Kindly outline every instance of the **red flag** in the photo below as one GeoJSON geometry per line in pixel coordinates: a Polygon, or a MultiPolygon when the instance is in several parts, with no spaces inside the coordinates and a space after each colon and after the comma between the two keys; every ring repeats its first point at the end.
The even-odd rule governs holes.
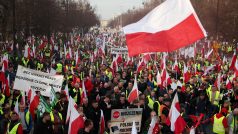
{"type": "Polygon", "coordinates": [[[220,91],[221,79],[222,81],[221,74],[219,73],[217,78],[214,84],[216,88],[217,87],[220,91]]]}
{"type": "Polygon", "coordinates": [[[171,108],[169,114],[169,119],[171,126],[171,132],[172,130],[175,134],[179,134],[183,132],[186,126],[186,123],[180,114],[180,107],[178,97],[176,92],[176,96],[175,94],[173,101],[171,105],[171,108]]]}
{"type": "Polygon", "coordinates": [[[132,102],[139,97],[139,90],[138,92],[137,80],[135,76],[134,84],[132,89],[128,97],[128,102],[131,103],[132,102]]]}
{"type": "Polygon", "coordinates": [[[162,71],[161,82],[163,87],[166,87],[172,83],[172,82],[168,73],[166,69],[164,68],[162,71]]]}
{"type": "Polygon", "coordinates": [[[5,83],[5,95],[8,97],[10,97],[11,93],[10,95],[10,81],[9,74],[6,80],[5,78],[6,82],[5,83]]]}
{"type": "Polygon", "coordinates": [[[151,57],[149,53],[147,53],[143,55],[144,62],[145,60],[147,62],[151,60],[151,57]]]}
{"type": "Polygon", "coordinates": [[[4,71],[8,69],[8,62],[9,62],[8,58],[8,54],[4,54],[2,61],[3,62],[4,70],[2,71],[6,72],[4,71]]]}
{"type": "Polygon", "coordinates": [[[77,110],[73,105],[70,105],[71,112],[69,124],[68,134],[78,134],[78,130],[82,128],[84,128],[84,120],[82,115],[81,117],[77,110]]]}
{"type": "Polygon", "coordinates": [[[123,61],[122,55],[121,54],[117,54],[116,59],[117,63],[122,63],[123,61]]]}
{"type": "Polygon", "coordinates": [[[140,72],[143,68],[144,65],[145,67],[145,63],[143,59],[142,60],[141,62],[140,60],[137,68],[137,73],[141,73],[140,72]]]}
{"type": "Polygon", "coordinates": [[[211,55],[213,51],[213,49],[211,49],[205,56],[206,59],[210,59],[211,55]]]}
{"type": "Polygon", "coordinates": [[[196,41],[205,37],[206,33],[199,20],[194,10],[190,1],[188,0],[170,0],[164,2],[150,12],[143,18],[137,22],[124,27],[123,28],[124,32],[126,35],[126,41],[128,48],[129,56],[133,56],[137,55],[141,53],[152,52],[170,52],[189,45],[194,43],[196,41]]]}
{"type": "Polygon", "coordinates": [[[188,69],[184,63],[184,72],[183,70],[184,83],[185,83],[189,82],[190,78],[190,73],[189,75],[188,69]]]}
{"type": "Polygon", "coordinates": [[[234,52],[231,63],[230,68],[232,70],[236,69],[235,68],[235,65],[237,58],[236,52],[234,52]]]}
{"type": "Polygon", "coordinates": [[[100,124],[98,125],[100,125],[100,129],[99,134],[104,134],[105,130],[105,123],[103,111],[101,110],[100,124]]]}
{"type": "Polygon", "coordinates": [[[83,100],[86,99],[87,99],[87,94],[84,81],[82,81],[82,90],[81,97],[80,102],[81,100],[80,104],[82,105],[83,104],[83,100]]]}
{"type": "Polygon", "coordinates": [[[37,95],[36,95],[35,91],[32,90],[30,93],[31,93],[30,97],[31,96],[30,102],[29,111],[34,121],[35,117],[35,112],[34,112],[37,107],[38,107],[40,100],[39,96],[37,95]]]}
{"type": "Polygon", "coordinates": [[[229,79],[230,78],[227,78],[226,83],[226,88],[229,89],[227,90],[232,89],[232,85],[229,79]]]}
{"type": "Polygon", "coordinates": [[[180,70],[178,64],[177,59],[176,59],[173,66],[173,70],[177,73],[180,73],[180,70]]]}
{"type": "Polygon", "coordinates": [[[161,85],[162,83],[161,75],[160,74],[159,70],[158,70],[156,78],[157,85],[161,85]]]}
{"type": "Polygon", "coordinates": [[[195,128],[197,128],[204,116],[205,115],[201,113],[199,117],[195,126],[195,128]]]}

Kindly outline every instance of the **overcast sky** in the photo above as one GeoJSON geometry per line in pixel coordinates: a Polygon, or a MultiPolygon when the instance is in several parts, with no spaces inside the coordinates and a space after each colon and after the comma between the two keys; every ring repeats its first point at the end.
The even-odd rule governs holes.
{"type": "Polygon", "coordinates": [[[127,11],[129,9],[133,9],[133,7],[137,8],[142,6],[143,1],[147,1],[145,0],[89,0],[89,1],[92,5],[92,6],[96,8],[97,13],[100,17],[101,19],[106,20],[113,18],[113,17],[118,15],[123,12],[127,11]]]}

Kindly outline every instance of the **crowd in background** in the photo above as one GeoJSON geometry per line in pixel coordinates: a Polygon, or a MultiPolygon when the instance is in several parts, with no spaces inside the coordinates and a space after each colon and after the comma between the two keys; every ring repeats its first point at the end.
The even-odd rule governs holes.
{"type": "MultiPolygon", "coordinates": [[[[50,38],[43,36],[31,36],[16,44],[17,52],[13,52],[13,45],[12,41],[2,42],[1,48],[2,60],[4,55],[8,55],[8,66],[4,72],[4,77],[9,78],[10,84],[10,94],[6,92],[6,86],[2,80],[0,84],[1,89],[0,98],[0,133],[23,134],[31,133],[36,134],[44,133],[45,134],[51,133],[58,134],[68,133],[68,125],[66,119],[68,104],[68,99],[65,90],[67,86],[69,94],[77,104],[77,109],[80,115],[84,117],[84,127],[78,131],[79,134],[97,134],[100,128],[99,123],[102,109],[106,124],[106,128],[105,133],[110,133],[111,113],[111,109],[143,108],[141,128],[141,134],[147,134],[150,126],[151,120],[154,116],[158,119],[158,128],[155,133],[160,133],[167,134],[172,133],[169,125],[167,121],[169,115],[170,107],[173,98],[177,93],[179,101],[181,115],[188,125],[182,133],[189,133],[191,127],[195,127],[198,122],[200,123],[196,128],[196,133],[215,133],[219,134],[228,133],[233,134],[238,133],[238,81],[237,77],[238,73],[238,64],[236,58],[236,44],[210,39],[205,39],[193,45],[194,51],[186,55],[186,49],[182,49],[172,53],[154,53],[142,54],[135,57],[129,57],[124,54],[111,54],[110,48],[121,48],[125,47],[125,40],[122,33],[115,29],[106,29],[95,27],[83,36],[75,31],[69,34],[59,33],[52,34],[50,38]],[[33,119],[29,111],[29,105],[30,101],[25,92],[21,93],[20,89],[12,89],[18,65],[37,70],[50,73],[54,72],[58,75],[64,75],[64,80],[62,88],[62,92],[57,92],[58,101],[55,105],[51,106],[51,112],[46,112],[40,116],[36,111],[33,119]],[[137,78],[139,97],[134,101],[129,103],[127,99],[133,87],[135,77],[137,78]],[[88,98],[81,100],[82,92],[82,80],[84,82],[88,98]],[[14,111],[16,103],[19,103],[19,114],[14,111]],[[164,68],[168,74],[163,82],[163,74],[164,68]],[[162,82],[158,82],[158,70],[161,75],[162,82]],[[23,98],[27,102],[24,104],[19,101],[23,98]],[[198,121],[200,115],[203,115],[201,120],[198,121]],[[187,70],[185,79],[185,67],[187,70]]],[[[49,104],[50,104],[50,97],[44,97],[49,104]]],[[[3,61],[1,63],[2,69],[4,66],[3,61]]],[[[37,95],[41,96],[37,90],[37,95]]]]}

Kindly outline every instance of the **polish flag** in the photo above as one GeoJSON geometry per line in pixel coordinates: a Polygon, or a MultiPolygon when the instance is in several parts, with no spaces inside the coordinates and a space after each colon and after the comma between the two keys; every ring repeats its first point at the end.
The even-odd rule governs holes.
{"type": "Polygon", "coordinates": [[[2,87],[4,85],[6,80],[5,75],[5,68],[3,64],[2,69],[0,73],[0,81],[2,81],[2,87]]]}
{"type": "Polygon", "coordinates": [[[234,78],[238,77],[238,60],[236,60],[235,67],[234,78]]]}
{"type": "Polygon", "coordinates": [[[33,119],[34,121],[35,117],[35,110],[38,106],[40,101],[40,99],[38,95],[37,96],[34,90],[30,91],[29,92],[31,93],[30,98],[31,96],[30,101],[29,112],[30,112],[33,119]]]}
{"type": "Polygon", "coordinates": [[[204,72],[203,76],[207,75],[209,72],[215,68],[215,65],[210,65],[212,66],[207,67],[205,71],[204,72]]]}
{"type": "Polygon", "coordinates": [[[103,111],[101,109],[101,113],[100,124],[99,123],[100,127],[99,134],[104,134],[105,132],[105,123],[103,111]]]}
{"type": "Polygon", "coordinates": [[[143,53],[143,58],[145,62],[147,62],[151,60],[151,55],[149,53],[145,53],[144,55],[143,53]]]}
{"type": "Polygon", "coordinates": [[[36,49],[34,43],[32,49],[33,56],[35,59],[36,56],[36,52],[35,54],[36,49]]]}
{"type": "Polygon", "coordinates": [[[4,54],[2,60],[2,61],[4,68],[4,73],[7,68],[8,70],[8,65],[9,61],[8,58],[9,60],[8,55],[9,54],[4,54]]]}
{"type": "Polygon", "coordinates": [[[68,84],[65,85],[65,90],[64,91],[67,97],[68,100],[69,98],[69,93],[68,84]]]}
{"type": "Polygon", "coordinates": [[[15,104],[14,110],[19,116],[19,105],[18,98],[15,104]]]}
{"type": "Polygon", "coordinates": [[[227,61],[227,59],[224,55],[222,62],[224,65],[227,61]]]}
{"type": "Polygon", "coordinates": [[[165,69],[166,67],[166,56],[164,54],[163,57],[160,62],[162,63],[160,63],[161,65],[161,69],[165,69]]]}
{"type": "Polygon", "coordinates": [[[24,56],[26,58],[30,59],[31,57],[31,50],[29,46],[27,45],[25,45],[24,56]]]}
{"type": "Polygon", "coordinates": [[[161,82],[163,87],[166,87],[172,83],[172,82],[168,73],[166,69],[164,68],[162,71],[161,82]]]}
{"type": "Polygon", "coordinates": [[[184,68],[183,72],[184,82],[185,83],[189,82],[190,76],[189,71],[188,73],[188,69],[184,63],[184,68]]]}
{"type": "Polygon", "coordinates": [[[234,52],[231,63],[230,68],[232,71],[235,67],[235,65],[237,58],[236,52],[234,52]]]}
{"type": "Polygon", "coordinates": [[[70,95],[69,99],[67,111],[66,119],[65,123],[67,124],[69,121],[71,114],[71,109],[72,111],[71,107],[74,107],[74,109],[77,105],[72,97],[70,95]]]}
{"type": "Polygon", "coordinates": [[[213,49],[211,49],[205,56],[206,59],[209,59],[210,58],[213,51],[213,49]]]}
{"type": "Polygon", "coordinates": [[[226,83],[226,87],[228,90],[232,89],[232,85],[229,79],[230,78],[227,78],[226,83]]]}
{"type": "Polygon", "coordinates": [[[83,104],[83,100],[86,99],[87,99],[87,94],[84,81],[82,81],[82,89],[83,91],[82,92],[80,102],[81,100],[80,104],[82,105],[83,104]]]}
{"type": "Polygon", "coordinates": [[[159,129],[158,122],[157,124],[158,119],[155,117],[153,117],[150,124],[149,131],[148,129],[148,134],[156,134],[159,132],[157,132],[159,129]]]}
{"type": "Polygon", "coordinates": [[[173,101],[171,105],[171,108],[169,114],[169,120],[171,125],[170,129],[171,127],[171,131],[172,131],[176,134],[182,133],[186,126],[186,123],[180,114],[180,107],[178,97],[176,92],[176,96],[175,94],[173,101]]]}
{"type": "Polygon", "coordinates": [[[6,82],[5,80],[5,95],[8,97],[10,97],[11,93],[10,95],[10,81],[9,74],[6,80],[5,78],[6,82]]]}
{"type": "Polygon", "coordinates": [[[189,45],[192,44],[198,40],[204,38],[206,35],[206,33],[198,18],[196,13],[193,8],[191,2],[188,0],[167,0],[158,6],[150,12],[147,15],[137,22],[123,27],[124,32],[126,35],[126,40],[128,48],[129,56],[133,56],[137,55],[141,53],[152,52],[170,52],[189,45]]]}
{"type": "Polygon", "coordinates": [[[219,73],[217,78],[214,84],[216,88],[217,87],[220,91],[221,82],[222,78],[221,79],[221,74],[219,73]]]}
{"type": "Polygon", "coordinates": [[[173,65],[173,69],[176,73],[180,73],[180,70],[178,64],[177,59],[176,57],[175,63],[173,65]]]}
{"type": "Polygon", "coordinates": [[[161,76],[159,70],[158,70],[156,78],[157,85],[161,85],[162,83],[161,76]]]}
{"type": "Polygon", "coordinates": [[[123,61],[122,55],[121,54],[117,54],[116,57],[116,62],[118,63],[122,63],[123,61]]]}
{"type": "MultiPolygon", "coordinates": [[[[68,134],[78,134],[78,130],[82,128],[84,128],[84,121],[83,116],[80,116],[80,115],[75,107],[71,104],[70,106],[71,112],[69,124],[68,134]]],[[[73,102],[71,103],[74,103],[74,100],[72,99],[73,102]]]]}
{"type": "Polygon", "coordinates": [[[69,56],[71,59],[73,55],[72,52],[71,47],[69,47],[69,56]]]}
{"type": "Polygon", "coordinates": [[[138,89],[137,80],[135,76],[134,84],[132,89],[128,97],[128,102],[131,103],[132,102],[139,97],[139,93],[138,89]]]}
{"type": "Polygon", "coordinates": [[[143,59],[140,61],[139,62],[137,69],[137,73],[141,73],[140,72],[143,68],[144,65],[145,67],[145,63],[143,59]]]}

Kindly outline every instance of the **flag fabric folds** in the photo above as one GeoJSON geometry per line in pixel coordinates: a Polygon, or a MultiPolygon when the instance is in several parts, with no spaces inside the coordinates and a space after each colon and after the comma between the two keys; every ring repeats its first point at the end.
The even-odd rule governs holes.
{"type": "Polygon", "coordinates": [[[131,103],[132,102],[139,97],[139,93],[138,89],[137,80],[135,76],[134,84],[132,89],[128,97],[128,102],[131,103]]]}
{"type": "Polygon", "coordinates": [[[173,101],[171,105],[171,108],[169,114],[169,119],[171,127],[170,126],[171,130],[172,131],[176,134],[182,133],[186,126],[186,123],[180,114],[180,107],[177,92],[174,97],[173,101]]]}
{"type": "Polygon", "coordinates": [[[152,52],[170,52],[189,45],[200,39],[204,38],[207,35],[197,16],[191,4],[190,0],[167,0],[158,6],[137,22],[123,27],[124,32],[126,36],[126,41],[128,49],[129,56],[133,56],[137,55],[141,53],[152,52]]]}

